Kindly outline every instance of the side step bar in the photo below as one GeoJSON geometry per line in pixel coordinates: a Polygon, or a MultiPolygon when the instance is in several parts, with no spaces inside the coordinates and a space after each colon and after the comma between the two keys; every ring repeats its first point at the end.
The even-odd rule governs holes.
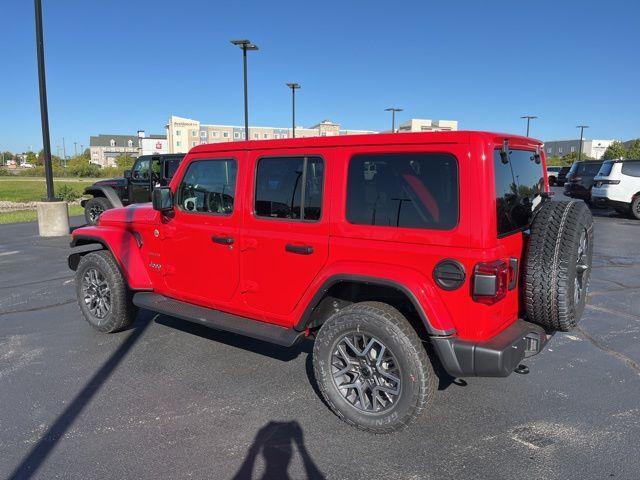
{"type": "Polygon", "coordinates": [[[304,337],[304,333],[267,323],[258,321],[212,309],[202,307],[176,300],[151,292],[139,292],[134,295],[133,302],[136,306],[163,314],[199,324],[216,329],[243,335],[260,340],[288,347],[292,346],[304,337]]]}

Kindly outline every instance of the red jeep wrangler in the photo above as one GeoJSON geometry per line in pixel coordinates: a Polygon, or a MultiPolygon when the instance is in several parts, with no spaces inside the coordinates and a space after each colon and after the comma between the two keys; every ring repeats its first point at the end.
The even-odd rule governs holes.
{"type": "Polygon", "coordinates": [[[326,137],[200,145],[190,151],[168,186],[153,190],[153,202],[103,212],[97,226],[74,230],[72,247],[86,246],[70,255],[69,266],[75,271],[78,302],[87,321],[102,332],[114,332],[131,325],[138,307],[289,347],[306,336],[314,340],[313,362],[317,381],[327,403],[341,419],[364,430],[380,433],[404,428],[430,403],[437,380],[434,366],[441,365],[451,376],[508,376],[524,358],[539,353],[553,333],[575,327],[584,309],[593,248],[592,216],[582,201],[556,202],[549,199],[542,143],[529,138],[495,133],[453,132],[326,137]]]}

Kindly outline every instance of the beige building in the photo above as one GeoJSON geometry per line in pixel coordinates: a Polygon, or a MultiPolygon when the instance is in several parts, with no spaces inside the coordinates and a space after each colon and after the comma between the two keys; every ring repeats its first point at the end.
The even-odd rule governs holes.
{"type": "Polygon", "coordinates": [[[399,125],[398,132],[414,132],[437,131],[454,131],[458,130],[458,122],[451,120],[441,120],[419,119],[411,119],[399,125]]]}
{"type": "MultiPolygon", "coordinates": [[[[243,126],[204,124],[196,120],[175,116],[171,116],[166,126],[169,153],[185,153],[197,145],[211,143],[241,141],[245,139],[245,130],[243,126]]],[[[340,129],[340,125],[329,120],[325,120],[309,128],[299,127],[295,129],[296,137],[333,136],[344,135],[378,133],[370,130],[350,130],[340,129]]],[[[249,136],[251,140],[285,139],[292,138],[292,129],[284,127],[263,127],[249,126],[249,136]]]]}

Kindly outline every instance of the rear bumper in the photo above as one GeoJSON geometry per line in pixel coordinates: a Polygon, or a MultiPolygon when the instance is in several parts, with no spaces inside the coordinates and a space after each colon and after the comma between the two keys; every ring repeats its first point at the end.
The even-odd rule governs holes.
{"type": "Polygon", "coordinates": [[[552,335],[547,334],[543,328],[535,324],[520,319],[490,339],[479,342],[471,342],[452,337],[431,337],[432,342],[443,366],[450,375],[457,377],[479,376],[484,377],[506,377],[516,368],[523,358],[532,356],[542,351],[545,345],[552,335]]]}
{"type": "Polygon", "coordinates": [[[564,194],[569,197],[583,199],[589,199],[590,195],[590,191],[583,186],[579,184],[568,182],[570,183],[565,183],[564,188],[564,194]]]}

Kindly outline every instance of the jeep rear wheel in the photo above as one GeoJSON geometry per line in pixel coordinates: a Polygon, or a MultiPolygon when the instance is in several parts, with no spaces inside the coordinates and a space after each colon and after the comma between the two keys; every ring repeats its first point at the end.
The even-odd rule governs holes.
{"type": "Polygon", "coordinates": [[[109,251],[103,250],[84,255],[78,265],[75,276],[76,292],[79,305],[86,320],[95,328],[106,333],[116,332],[129,326],[135,318],[137,311],[131,300],[131,295],[115,260],[109,251]]]}
{"type": "Polygon", "coordinates": [[[531,227],[531,233],[524,268],[524,297],[526,314],[528,319],[550,330],[568,331],[576,326],[582,315],[585,305],[593,255],[593,218],[587,206],[581,201],[563,202],[548,201],[542,206],[531,227]]]}
{"type": "Polygon", "coordinates": [[[334,314],[324,323],[315,340],[313,359],[315,376],[324,399],[336,415],[347,423],[360,429],[375,433],[387,433],[404,428],[420,414],[432,399],[437,382],[437,378],[422,342],[407,320],[394,308],[389,305],[377,302],[360,302],[345,308],[334,314]]]}
{"type": "Polygon", "coordinates": [[[100,215],[106,210],[111,209],[111,205],[109,201],[105,198],[101,197],[95,197],[88,200],[85,205],[85,219],[88,225],[96,225],[98,221],[100,215]]]}

